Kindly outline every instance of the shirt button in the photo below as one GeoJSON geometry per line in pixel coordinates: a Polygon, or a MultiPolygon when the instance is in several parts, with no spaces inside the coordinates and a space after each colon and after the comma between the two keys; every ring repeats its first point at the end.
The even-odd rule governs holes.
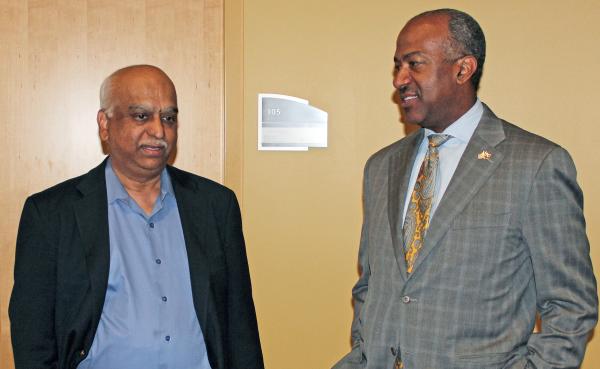
{"type": "Polygon", "coordinates": [[[408,304],[411,300],[411,298],[407,295],[406,295],[402,297],[402,302],[406,304],[408,304]]]}
{"type": "Polygon", "coordinates": [[[166,302],[167,301],[167,297],[165,296],[163,296],[162,299],[162,301],[166,302]]]}
{"type": "Polygon", "coordinates": [[[168,334],[166,337],[165,335],[165,340],[168,341],[170,341],[171,338],[168,334]]]}
{"type": "Polygon", "coordinates": [[[149,227],[152,228],[154,228],[154,224],[152,221],[150,224],[149,222],[149,227]]]}
{"type": "Polygon", "coordinates": [[[161,264],[161,259],[157,259],[155,260],[156,264],[161,264]]]}

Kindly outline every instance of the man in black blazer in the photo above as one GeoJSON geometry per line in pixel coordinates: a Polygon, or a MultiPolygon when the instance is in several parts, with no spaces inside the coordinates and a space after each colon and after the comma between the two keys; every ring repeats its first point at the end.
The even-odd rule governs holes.
{"type": "MultiPolygon", "coordinates": [[[[264,367],[254,307],[238,203],[232,191],[207,179],[177,169],[165,164],[177,141],[177,99],[173,83],[163,71],[153,66],[139,65],[120,69],[107,78],[101,87],[101,107],[97,117],[100,135],[110,154],[109,158],[86,174],[69,180],[28,198],[24,206],[17,239],[14,284],[9,310],[13,348],[16,369],[73,368],[108,369],[101,366],[113,359],[108,358],[96,365],[89,359],[114,343],[112,350],[131,355],[121,363],[123,369],[133,369],[146,358],[134,358],[142,354],[135,337],[112,341],[122,331],[109,318],[121,319],[127,324],[128,311],[120,311],[112,298],[123,298],[123,285],[132,286],[130,300],[139,295],[134,281],[112,281],[118,272],[110,268],[118,262],[123,269],[132,264],[113,259],[117,254],[112,240],[115,229],[107,193],[108,173],[113,172],[142,218],[152,212],[165,190],[165,183],[170,183],[174,197],[173,206],[181,224],[182,254],[187,260],[181,268],[188,271],[180,284],[191,288],[190,306],[176,306],[177,312],[191,311],[201,329],[199,341],[185,342],[195,351],[189,355],[195,358],[202,352],[205,364],[191,363],[190,367],[218,369],[251,369],[264,367]]],[[[135,231],[126,227],[119,236],[126,241],[135,231]]],[[[144,327],[161,324],[151,320],[142,321],[144,327]]],[[[156,362],[155,366],[172,368],[174,364],[156,362]]],[[[165,247],[175,247],[175,241],[168,237],[165,247]]],[[[178,343],[167,335],[161,342],[178,343]]]]}

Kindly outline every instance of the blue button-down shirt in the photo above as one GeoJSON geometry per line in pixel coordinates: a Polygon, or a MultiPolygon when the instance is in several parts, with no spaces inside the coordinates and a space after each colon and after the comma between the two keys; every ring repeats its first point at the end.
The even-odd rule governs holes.
{"type": "Polygon", "coordinates": [[[170,179],[166,169],[161,173],[161,190],[151,214],[147,215],[128,194],[114,172],[109,158],[105,171],[108,200],[110,251],[110,264],[108,285],[101,318],[90,352],[77,369],[210,369],[204,338],[193,305],[189,268],[182,227],[170,179]]]}
{"type": "MultiPolygon", "coordinates": [[[[439,156],[438,172],[436,178],[436,187],[430,215],[432,217],[440,201],[446,190],[471,137],[476,129],[483,114],[483,105],[478,98],[474,105],[462,116],[445,129],[442,133],[452,137],[438,148],[439,156]]],[[[404,215],[405,217],[409,202],[420,168],[428,149],[428,136],[436,133],[430,129],[425,129],[424,137],[418,149],[417,155],[413,165],[408,189],[405,200],[404,215]]]]}

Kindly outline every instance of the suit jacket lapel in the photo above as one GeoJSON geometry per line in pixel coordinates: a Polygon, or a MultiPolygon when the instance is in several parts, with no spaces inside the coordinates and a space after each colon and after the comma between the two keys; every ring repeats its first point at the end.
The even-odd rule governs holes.
{"type": "Polygon", "coordinates": [[[75,218],[77,226],[85,252],[86,263],[90,280],[92,297],[94,301],[94,318],[99,320],[103,305],[107,286],[109,270],[109,240],[107,195],[104,171],[106,160],[85,175],[76,187],[82,196],[74,205],[75,218]]]}
{"type": "Polygon", "coordinates": [[[412,168],[417,152],[419,146],[424,136],[424,130],[420,129],[416,134],[407,137],[404,145],[390,158],[389,169],[388,198],[388,214],[394,251],[396,259],[402,278],[406,278],[407,274],[404,255],[403,226],[402,222],[405,199],[408,188],[412,168]]]}
{"type": "Polygon", "coordinates": [[[441,240],[452,224],[452,220],[461,212],[488,179],[503,159],[503,153],[496,146],[505,139],[502,123],[485,104],[484,113],[460,160],[455,172],[431,220],[424,244],[417,258],[411,275],[415,275],[421,265],[432,250],[439,245],[441,240]],[[485,151],[490,154],[490,158],[486,159],[478,156],[485,151]]]}
{"type": "Polygon", "coordinates": [[[210,267],[208,263],[211,243],[207,238],[208,231],[212,228],[207,221],[212,217],[210,204],[207,197],[196,193],[196,189],[192,181],[185,175],[173,167],[167,166],[170,175],[182,225],[188,259],[194,304],[201,328],[205,337],[210,337],[215,339],[207,339],[207,345],[216,342],[220,342],[221,332],[218,324],[214,324],[214,319],[209,319],[209,315],[215,314],[217,308],[210,292],[210,267]]]}

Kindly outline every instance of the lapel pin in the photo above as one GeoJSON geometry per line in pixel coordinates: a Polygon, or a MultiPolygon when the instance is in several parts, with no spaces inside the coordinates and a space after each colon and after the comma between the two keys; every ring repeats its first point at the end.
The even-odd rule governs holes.
{"type": "Polygon", "coordinates": [[[477,159],[482,160],[487,160],[491,162],[492,154],[489,152],[485,150],[484,150],[478,154],[477,159]]]}

